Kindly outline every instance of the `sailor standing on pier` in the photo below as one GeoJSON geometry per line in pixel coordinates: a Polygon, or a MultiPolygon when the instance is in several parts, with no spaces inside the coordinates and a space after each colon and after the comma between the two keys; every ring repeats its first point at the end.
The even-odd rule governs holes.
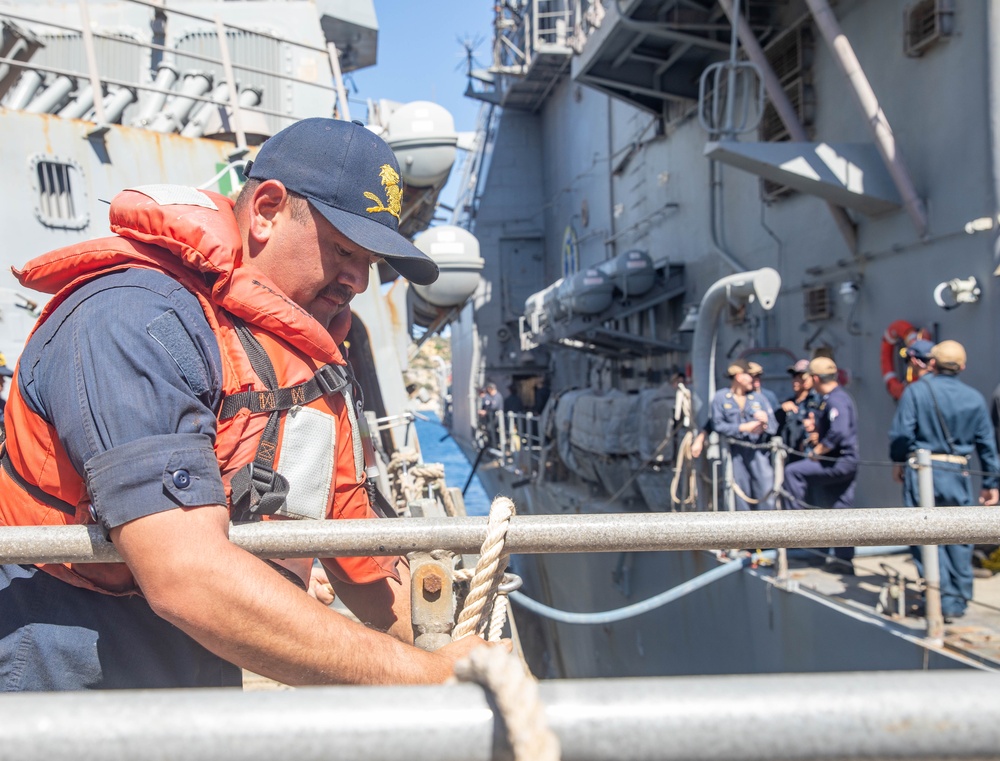
{"type": "Polygon", "coordinates": [[[731,380],[731,387],[716,392],[711,405],[711,423],[714,430],[728,442],[732,460],[735,510],[774,510],[774,478],[770,452],[766,445],[770,436],[776,434],[777,428],[774,412],[766,398],[753,392],[753,379],[745,362],[737,361],[728,366],[727,373],[731,380]]]}

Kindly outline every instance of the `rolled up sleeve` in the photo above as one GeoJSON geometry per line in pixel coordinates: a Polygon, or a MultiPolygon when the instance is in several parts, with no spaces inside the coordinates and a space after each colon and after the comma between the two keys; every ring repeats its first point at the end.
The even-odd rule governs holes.
{"type": "Polygon", "coordinates": [[[27,404],[53,426],[75,470],[85,478],[95,517],[108,529],[149,514],[179,507],[227,503],[214,448],[217,422],[215,412],[221,396],[221,357],[217,341],[198,299],[165,274],[148,270],[130,270],[101,277],[70,295],[40,327],[21,356],[18,379],[27,404]]]}
{"type": "Polygon", "coordinates": [[[109,530],[136,518],[174,508],[216,504],[226,505],[226,496],[210,437],[197,434],[179,434],[147,437],[106,451],[90,459],[86,465],[86,475],[95,514],[103,527],[109,530]]]}

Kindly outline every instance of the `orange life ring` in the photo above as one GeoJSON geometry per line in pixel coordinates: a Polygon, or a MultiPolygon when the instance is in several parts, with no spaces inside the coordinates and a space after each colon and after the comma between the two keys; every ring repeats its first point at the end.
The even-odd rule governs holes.
{"type": "Polygon", "coordinates": [[[883,335],[881,345],[881,361],[882,377],[888,392],[895,400],[899,400],[910,378],[900,379],[896,371],[896,365],[897,351],[901,342],[905,348],[911,345],[916,341],[922,339],[929,340],[931,336],[930,332],[925,329],[918,329],[906,320],[896,320],[890,324],[883,335]]]}

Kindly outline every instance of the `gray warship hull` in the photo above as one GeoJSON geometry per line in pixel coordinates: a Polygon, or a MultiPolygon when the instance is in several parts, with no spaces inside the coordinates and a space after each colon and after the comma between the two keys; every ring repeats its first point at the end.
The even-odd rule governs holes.
{"type": "MultiPolygon", "coordinates": [[[[903,501],[890,472],[887,433],[896,407],[886,380],[905,377],[898,350],[916,334],[961,340],[970,356],[962,379],[988,397],[1000,379],[996,343],[1000,147],[996,126],[1000,93],[1000,11],[995,3],[798,2],[742,4],[743,31],[733,57],[732,3],[622,0],[606,3],[522,3],[519,13],[497,10],[493,61],[486,69],[470,72],[469,94],[484,101],[478,153],[466,163],[468,191],[456,216],[481,242],[486,283],[453,325],[452,428],[473,459],[479,450],[476,389],[489,380],[511,391],[528,410],[544,377],[554,400],[530,422],[519,412],[506,422],[510,440],[478,468],[488,491],[507,494],[530,513],[725,509],[726,473],[710,459],[695,464],[699,499],[671,485],[676,468],[690,468],[678,452],[684,425],[649,406],[612,402],[657,393],[673,402],[672,377],[694,376],[694,401],[687,430],[696,430],[728,361],[744,357],[765,366],[764,384],[785,399],[790,391],[786,367],[802,356],[833,355],[860,413],[857,507],[891,510],[903,501]],[[727,295],[713,314],[704,303],[716,283],[769,269],[781,276],[774,305],[727,295]],[[652,288],[639,294],[617,284],[603,301],[601,273],[611,279],[631,251],[648,256],[656,275],[652,288]],[[558,417],[565,394],[607,400],[603,413],[558,417]],[[647,442],[630,440],[618,428],[639,430],[650,417],[660,426],[647,442]],[[594,289],[581,281],[597,269],[594,289]]],[[[928,646],[919,627],[874,612],[887,579],[881,564],[911,566],[890,556],[860,559],[857,579],[800,570],[776,585],[770,569],[744,571],[633,621],[602,626],[540,625],[553,674],[592,675],[951,667],[996,662],[987,642],[996,624],[988,582],[977,579],[978,613],[951,628],[944,652],[928,646]]],[[[690,579],[718,562],[708,553],[519,558],[529,593],[559,609],[604,610],[620,607],[690,579]]]]}

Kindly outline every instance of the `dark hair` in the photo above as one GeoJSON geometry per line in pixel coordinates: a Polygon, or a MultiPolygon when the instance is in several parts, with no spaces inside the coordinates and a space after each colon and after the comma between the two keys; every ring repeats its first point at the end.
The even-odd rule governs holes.
{"type": "MultiPolygon", "coordinates": [[[[310,219],[312,212],[307,198],[295,192],[285,189],[290,199],[291,219],[303,224],[310,219]]],[[[246,180],[235,202],[234,212],[238,218],[247,210],[254,192],[264,180],[253,178],[246,180]]]]}

